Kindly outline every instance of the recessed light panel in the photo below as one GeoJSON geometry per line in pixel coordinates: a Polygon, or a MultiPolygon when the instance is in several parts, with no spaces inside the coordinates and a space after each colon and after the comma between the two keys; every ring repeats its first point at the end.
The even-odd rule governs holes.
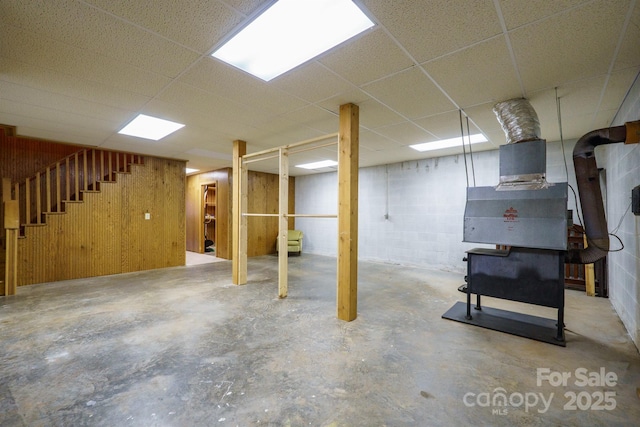
{"type": "Polygon", "coordinates": [[[211,55],[266,81],[270,80],[286,72],[343,42],[369,28],[373,27],[374,23],[350,0],[279,0],[211,55]]]}
{"type": "MultiPolygon", "coordinates": [[[[424,143],[412,145],[408,147],[421,152],[444,149],[458,146],[462,146],[462,139],[459,137],[424,143]]],[[[474,134],[469,137],[465,137],[464,142],[466,144],[472,144],[484,142],[489,141],[481,134],[474,134]]]]}
{"type": "Polygon", "coordinates": [[[296,167],[306,169],[317,169],[335,166],[339,164],[335,161],[331,160],[323,160],[325,161],[320,161],[306,164],[296,165],[296,167]]]}
{"type": "Polygon", "coordinates": [[[182,124],[142,114],[139,114],[136,118],[118,132],[118,133],[152,140],[159,140],[185,126],[182,124]]]}

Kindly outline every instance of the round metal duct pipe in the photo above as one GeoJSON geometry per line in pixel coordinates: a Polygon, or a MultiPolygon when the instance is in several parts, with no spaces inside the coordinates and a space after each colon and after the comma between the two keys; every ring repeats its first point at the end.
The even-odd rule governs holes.
{"type": "Polygon", "coordinates": [[[540,139],[540,126],[537,114],[528,100],[523,98],[518,98],[496,103],[493,109],[502,128],[506,135],[507,144],[515,143],[540,139]]]}

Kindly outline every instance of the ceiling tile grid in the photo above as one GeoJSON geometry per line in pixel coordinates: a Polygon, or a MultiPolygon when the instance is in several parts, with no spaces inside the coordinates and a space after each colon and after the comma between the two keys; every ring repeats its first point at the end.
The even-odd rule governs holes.
{"type": "MultiPolygon", "coordinates": [[[[640,2],[631,0],[355,0],[378,25],[267,83],[208,56],[211,51],[268,6],[272,0],[158,0],[151,3],[122,0],[3,0],[0,4],[0,123],[18,126],[18,134],[185,159],[202,170],[231,165],[228,159],[198,154],[197,150],[229,155],[233,139],[247,140],[250,151],[278,146],[337,131],[339,106],[350,101],[360,106],[361,143],[360,160],[364,166],[461,153],[461,148],[421,153],[411,150],[407,145],[460,135],[460,110],[469,118],[471,133],[482,132],[491,141],[477,146],[477,150],[494,149],[506,140],[491,108],[496,102],[513,97],[529,97],[541,120],[542,137],[551,141],[559,139],[555,89],[560,99],[564,139],[576,138],[597,127],[607,126],[640,70],[640,2]],[[186,127],[160,142],[118,135],[118,130],[142,111],[185,123],[186,127]]],[[[304,155],[315,160],[330,154],[324,149],[304,155]]],[[[291,175],[315,173],[292,168],[291,175]]],[[[274,165],[255,166],[270,171],[274,165]]]]}

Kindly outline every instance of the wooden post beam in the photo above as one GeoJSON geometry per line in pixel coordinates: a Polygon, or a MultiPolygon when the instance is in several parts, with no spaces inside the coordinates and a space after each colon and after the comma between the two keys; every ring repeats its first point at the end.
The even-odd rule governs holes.
{"type": "Polygon", "coordinates": [[[240,285],[247,283],[247,220],[243,213],[246,209],[247,203],[247,175],[246,168],[242,168],[242,158],[246,153],[246,141],[236,140],[233,143],[233,161],[232,184],[232,280],[233,284],[240,285]]]}
{"type": "Polygon", "coordinates": [[[339,125],[338,158],[338,234],[337,279],[337,317],[342,320],[351,321],[357,318],[357,280],[358,246],[358,194],[359,140],[359,106],[349,103],[340,106],[339,125]]]}
{"type": "Polygon", "coordinates": [[[5,260],[5,269],[4,286],[0,294],[7,296],[16,294],[17,286],[17,242],[19,230],[19,209],[18,200],[13,200],[11,196],[11,181],[7,178],[3,178],[2,183],[3,192],[2,199],[3,199],[2,208],[4,211],[4,222],[3,226],[5,234],[6,249],[5,260]]]}
{"type": "Polygon", "coordinates": [[[278,243],[278,294],[279,298],[287,298],[288,289],[288,221],[287,217],[288,211],[289,179],[288,171],[289,165],[288,150],[284,148],[279,148],[279,220],[278,243]]]}

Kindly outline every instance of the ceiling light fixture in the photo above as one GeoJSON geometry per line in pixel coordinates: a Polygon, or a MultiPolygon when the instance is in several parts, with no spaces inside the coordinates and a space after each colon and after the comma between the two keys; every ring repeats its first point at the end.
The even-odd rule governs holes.
{"type": "Polygon", "coordinates": [[[188,168],[189,167],[185,168],[185,173],[188,174],[192,173],[200,171],[198,170],[200,169],[188,168]]]}
{"type": "MultiPolygon", "coordinates": [[[[462,146],[462,139],[458,137],[448,139],[429,142],[418,144],[410,145],[409,147],[415,150],[422,152],[450,148],[458,146],[462,146]]],[[[484,135],[480,134],[476,134],[465,137],[464,142],[466,144],[474,144],[488,141],[484,135]]]]}
{"type": "Polygon", "coordinates": [[[331,160],[325,160],[321,161],[298,165],[296,165],[296,167],[310,170],[313,169],[318,169],[330,167],[338,165],[338,162],[331,160]]]}
{"type": "Polygon", "coordinates": [[[243,70],[263,80],[268,81],[311,59],[375,25],[351,0],[316,0],[312,1],[292,0],[279,0],[212,54],[212,56],[243,70]]]}
{"type": "Polygon", "coordinates": [[[186,125],[142,114],[140,114],[123,128],[118,133],[157,141],[185,126],[186,125]]]}

